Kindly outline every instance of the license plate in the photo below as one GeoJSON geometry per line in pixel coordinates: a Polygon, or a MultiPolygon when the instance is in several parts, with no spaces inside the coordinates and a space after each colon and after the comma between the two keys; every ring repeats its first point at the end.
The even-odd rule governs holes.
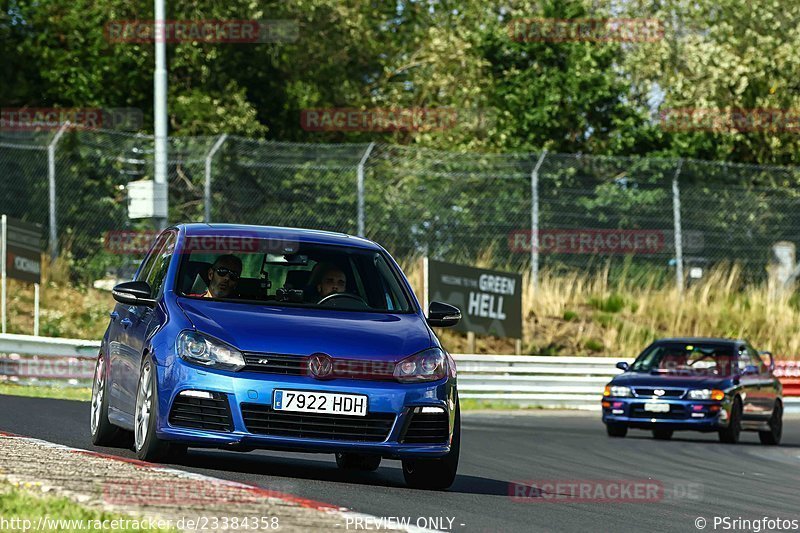
{"type": "Polygon", "coordinates": [[[354,416],[366,416],[368,411],[368,397],[364,395],[345,394],[287,390],[275,390],[273,397],[273,410],[280,411],[318,413],[334,414],[354,416]]]}
{"type": "Polygon", "coordinates": [[[644,407],[645,411],[652,412],[665,413],[670,411],[670,405],[666,403],[645,403],[644,407]]]}

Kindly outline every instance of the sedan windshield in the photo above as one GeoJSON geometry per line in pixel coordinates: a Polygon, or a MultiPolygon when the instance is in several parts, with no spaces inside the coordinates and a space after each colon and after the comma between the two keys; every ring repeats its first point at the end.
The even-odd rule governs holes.
{"type": "Polygon", "coordinates": [[[664,374],[723,376],[731,375],[735,356],[733,346],[729,344],[715,343],[689,343],[668,342],[652,344],[637,358],[631,367],[631,371],[664,374]]]}
{"type": "Polygon", "coordinates": [[[235,246],[219,246],[228,242],[217,237],[188,237],[182,253],[177,285],[179,294],[187,297],[229,301],[245,304],[264,304],[362,311],[411,313],[412,306],[401,281],[400,275],[381,251],[356,248],[293,242],[289,244],[261,239],[244,239],[235,246]]]}

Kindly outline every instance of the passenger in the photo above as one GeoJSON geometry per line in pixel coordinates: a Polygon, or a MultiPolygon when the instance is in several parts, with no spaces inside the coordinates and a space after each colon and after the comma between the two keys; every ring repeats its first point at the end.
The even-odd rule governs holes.
{"type": "Polygon", "coordinates": [[[236,256],[231,254],[227,254],[218,257],[208,272],[209,281],[207,290],[202,294],[191,296],[200,296],[206,298],[232,298],[236,297],[235,289],[242,272],[242,260],[236,256]]]}

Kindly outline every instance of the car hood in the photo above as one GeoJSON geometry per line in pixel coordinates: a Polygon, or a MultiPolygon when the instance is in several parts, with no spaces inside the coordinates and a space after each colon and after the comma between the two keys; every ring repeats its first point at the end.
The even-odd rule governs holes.
{"type": "Polygon", "coordinates": [[[399,314],[309,309],[179,298],[180,307],[197,330],[224,341],[245,352],[275,353],[306,355],[321,352],[337,357],[394,361],[433,346],[429,330],[423,318],[416,314],[399,314]]]}
{"type": "Polygon", "coordinates": [[[626,372],[615,377],[612,382],[615,385],[635,387],[672,388],[690,388],[694,389],[713,388],[719,388],[725,385],[726,378],[718,376],[698,376],[672,375],[656,375],[648,373],[640,373],[626,372]]]}

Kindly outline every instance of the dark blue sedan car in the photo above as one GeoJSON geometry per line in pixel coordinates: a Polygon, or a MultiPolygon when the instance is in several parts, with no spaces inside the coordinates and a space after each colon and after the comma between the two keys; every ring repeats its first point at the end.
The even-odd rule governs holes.
{"type": "Polygon", "coordinates": [[[647,347],[630,366],[625,361],[617,364],[624,372],[613,379],[605,388],[602,400],[602,418],[610,437],[625,437],[629,428],[650,429],[656,439],[671,439],[674,430],[717,431],[722,442],[737,443],[742,430],[758,431],[761,443],[779,445],[782,433],[782,386],[773,374],[774,360],[768,352],[758,353],[747,341],[715,338],[673,338],[659,340],[647,347]],[[762,360],[761,355],[769,357],[768,364],[762,360]]]}
{"type": "Polygon", "coordinates": [[[112,292],[117,302],[96,363],[91,410],[91,436],[96,445],[111,445],[133,433],[134,449],[141,460],[161,461],[185,452],[188,447],[212,447],[244,451],[267,449],[336,454],[337,464],[344,469],[376,470],[383,458],[402,460],[405,479],[412,487],[447,488],[455,479],[460,447],[460,421],[455,362],[442,346],[430,326],[453,326],[462,316],[457,308],[433,301],[426,317],[400,267],[381,246],[361,238],[330,232],[253,226],[189,224],[169,228],[159,235],[131,282],[120,284],[112,292]]]}

